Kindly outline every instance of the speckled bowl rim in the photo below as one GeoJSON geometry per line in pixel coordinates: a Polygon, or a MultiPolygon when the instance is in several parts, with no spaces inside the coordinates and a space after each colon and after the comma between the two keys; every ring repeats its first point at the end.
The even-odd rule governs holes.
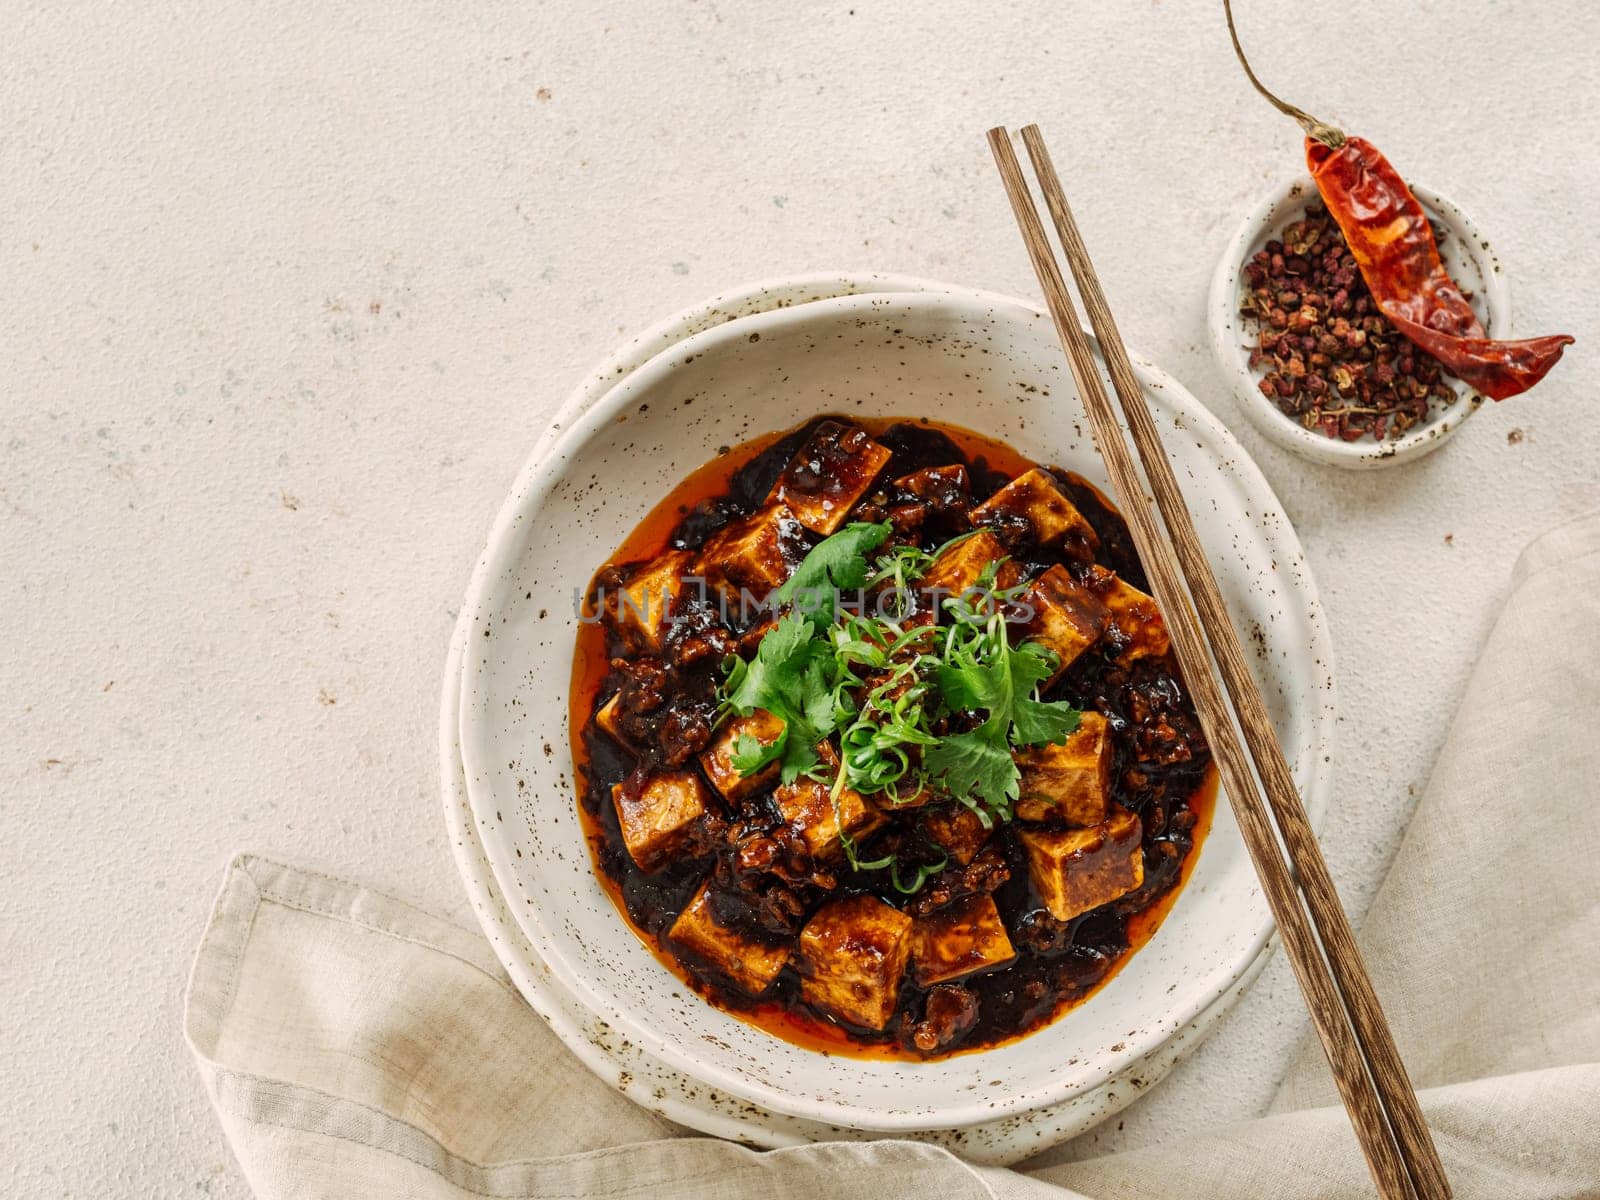
{"type": "MultiPolygon", "coordinates": [[[[888,1113],[818,1098],[792,1096],[781,1089],[711,1071],[692,1054],[597,995],[585,994],[581,977],[572,981],[583,1005],[683,1074],[774,1111],[879,1132],[912,1131],[935,1122],[951,1126],[983,1124],[1002,1116],[1055,1104],[1099,1086],[1145,1055],[1194,1018],[1244,975],[1274,932],[1269,916],[1264,918],[1230,968],[1207,989],[1187,993],[1187,1003],[1128,1042],[1126,1049],[1106,1056],[1072,1076],[1000,1098],[931,1110],[888,1113]]],[[[555,483],[538,484],[546,459],[557,460],[562,442],[607,419],[589,411],[605,409],[616,387],[594,402],[568,414],[572,419],[553,441],[544,441],[525,465],[492,530],[486,550],[475,571],[463,611],[476,621],[484,610],[485,593],[501,562],[498,548],[510,544],[521,510],[555,483]]],[[[1249,490],[1281,505],[1253,461],[1221,423],[1184,388],[1162,370],[1135,356],[1142,383],[1179,399],[1184,420],[1205,425],[1249,490]]],[[[1331,753],[1333,723],[1331,638],[1302,548],[1285,518],[1282,533],[1304,567],[1304,602],[1314,658],[1329,667],[1330,683],[1321,695],[1322,706],[1313,725],[1318,765],[1331,753]]],[[[1009,310],[1030,320],[1047,320],[1040,306],[999,294],[928,281],[921,292],[989,310],[1009,310]]],[[[668,373],[681,358],[701,353],[702,331],[618,380],[632,387],[639,377],[668,373]]],[[[1332,778],[1320,764],[1312,772],[1307,803],[1316,820],[1325,811],[1332,778]]],[[[811,318],[821,309],[847,312],[852,304],[871,305],[873,294],[858,293],[805,305],[811,318]]],[[[739,319],[738,336],[766,327],[784,314],[767,312],[739,319]]],[[[502,893],[508,885],[491,851],[491,866],[502,893]]],[[[462,705],[462,735],[467,743],[468,706],[462,705]]],[[[462,686],[468,690],[472,675],[470,661],[462,686]]],[[[530,912],[527,918],[537,924],[540,915],[530,912]]],[[[903,293],[882,300],[908,299],[903,293]]],[[[539,941],[525,928],[532,945],[539,941]]]]}
{"type": "MultiPolygon", "coordinates": [[[[1227,245],[1213,275],[1208,300],[1208,325],[1213,354],[1253,425],[1275,443],[1313,461],[1353,469],[1372,469],[1414,460],[1440,447],[1485,401],[1460,380],[1451,381],[1462,399],[1438,416],[1396,439],[1381,442],[1336,440],[1307,429],[1278,410],[1259,390],[1256,374],[1250,368],[1238,300],[1242,268],[1250,256],[1275,232],[1281,206],[1317,195],[1315,183],[1307,174],[1286,181],[1266,195],[1241,225],[1227,245]]],[[[1430,216],[1448,228],[1452,242],[1464,249],[1484,283],[1477,293],[1482,302],[1485,329],[1504,338],[1512,326],[1509,287],[1499,256],[1478,226],[1456,203],[1427,187],[1413,184],[1411,189],[1430,216]]]]}
{"type": "MultiPolygon", "coordinates": [[[[1235,957],[1230,978],[1219,978],[1207,989],[1188,993],[1189,1002],[1167,1014],[1162,1025],[1154,1025],[1120,1052],[1106,1055],[1070,1077],[984,1103],[889,1113],[816,1098],[796,1099],[783,1090],[710,1069],[663,1034],[640,1023],[602,995],[587,993],[581,970],[571,980],[586,1006],[602,1014],[608,1021],[686,1074],[775,1110],[872,1129],[915,1129],[932,1118],[955,1125],[985,1122],[1007,1112],[1028,1110],[1091,1089],[1143,1054],[1205,1007],[1246,969],[1272,929],[1264,914],[1246,955],[1235,957]]],[[[556,480],[539,481],[543,460],[529,463],[531,477],[521,482],[490,543],[490,549],[466,605],[471,613],[486,613],[484,586],[495,573],[497,547],[515,543],[510,535],[522,512],[543,497],[556,480]]],[[[1203,422],[1233,467],[1243,463],[1241,479],[1275,502],[1269,487],[1223,427],[1170,377],[1141,364],[1147,385],[1179,399],[1183,419],[1203,422]]],[[[967,289],[940,288],[939,297],[990,312],[1007,309],[1033,322],[1045,319],[1037,306],[967,289]]],[[[557,461],[568,438],[575,447],[612,417],[607,408],[615,388],[550,448],[550,458],[557,461]]],[[[807,319],[819,319],[818,308],[840,316],[909,298],[858,296],[808,305],[807,319]]],[[[629,377],[630,392],[638,378],[651,379],[653,371],[668,374],[681,357],[700,356],[708,343],[691,339],[629,377]]],[[[1316,657],[1326,663],[1326,629],[1310,578],[1306,577],[1306,609],[1316,657]]],[[[777,326],[785,314],[769,313],[744,319],[730,337],[777,326]]],[[[1331,713],[1325,706],[1317,723],[1317,742],[1324,742],[1331,713]]],[[[491,849],[490,858],[502,891],[508,885],[500,876],[511,864],[497,862],[491,849]]],[[[533,910],[518,914],[536,928],[542,928],[542,914],[533,910]]],[[[463,752],[470,751],[467,706],[463,706],[463,752]]],[[[1312,769],[1313,788],[1327,783],[1326,772],[1312,769]]],[[[1302,562],[1303,554],[1288,527],[1289,547],[1302,562]]],[[[470,659],[463,688],[470,692],[474,674],[470,659]]],[[[525,927],[536,947],[540,939],[525,927]]]]}
{"type": "MultiPolygon", "coordinates": [[[[477,922],[509,977],[537,1014],[593,1074],[645,1109],[695,1131],[766,1148],[801,1145],[811,1141],[883,1135],[778,1114],[707,1088],[609,1035],[609,1026],[583,1008],[551,973],[517,927],[498,888],[476,829],[458,743],[462,662],[470,621],[463,609],[451,636],[441,687],[439,734],[441,804],[451,851],[477,922]]],[[[1117,1077],[1095,1089],[1062,1102],[972,1126],[909,1131],[904,1135],[944,1146],[981,1165],[1008,1166],[1083,1133],[1122,1111],[1157,1085],[1184,1056],[1202,1043],[1260,974],[1276,943],[1270,940],[1236,983],[1206,1010],[1117,1077]]],[[[880,273],[816,273],[737,287],[669,316],[635,337],[619,352],[589,373],[567,398],[535,442],[535,454],[578,413],[598,400],[614,381],[689,334],[740,316],[839,295],[925,291],[936,284],[913,277],[880,273]]]]}

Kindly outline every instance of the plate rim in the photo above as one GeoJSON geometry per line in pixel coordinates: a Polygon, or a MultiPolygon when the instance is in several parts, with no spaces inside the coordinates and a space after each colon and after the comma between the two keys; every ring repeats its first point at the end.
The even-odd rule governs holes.
{"type": "MultiPolygon", "coordinates": [[[[1182,1008],[1151,1027],[1150,1036],[1058,1083],[1047,1083],[1003,1097],[945,1107],[936,1114],[912,1109],[887,1113],[816,1098],[795,1098],[775,1086],[736,1077],[731,1084],[720,1069],[713,1080],[690,1055],[600,995],[578,995],[581,1006],[638,1041],[654,1056],[692,1079],[771,1110],[804,1119],[887,1133],[925,1128],[931,1118],[948,1127],[983,1124],[1010,1114],[1036,1110],[1089,1093],[1156,1049],[1230,989],[1251,968],[1275,930],[1267,913],[1232,964],[1182,1008]]],[[[1142,356],[1132,355],[1143,385],[1171,399],[1183,419],[1203,424],[1218,449],[1217,468],[1235,474],[1245,496],[1268,500],[1283,517],[1277,533],[1299,560],[1301,608],[1311,639],[1312,657],[1324,665],[1327,683],[1316,686],[1320,709],[1312,723],[1313,763],[1307,790],[1307,802],[1318,824],[1327,810],[1333,778],[1325,763],[1333,751],[1335,685],[1331,634],[1309,562],[1282,504],[1253,459],[1222,422],[1175,378],[1142,356]]],[[[526,506],[553,487],[563,445],[577,446],[610,417],[606,406],[621,389],[650,384],[705,339],[729,321],[693,334],[661,351],[587,402],[563,405],[564,427],[538,440],[494,522],[470,584],[461,617],[473,630],[481,623],[490,582],[526,506]]],[[[740,334],[798,319],[823,320],[858,308],[868,310],[897,303],[920,306],[934,304],[1003,311],[1030,321],[1049,321],[1042,308],[1019,298],[928,280],[922,292],[855,293],[736,318],[740,334]]],[[[477,808],[472,792],[471,697],[478,674],[470,655],[463,669],[459,732],[469,800],[477,808]]],[[[485,855],[498,887],[506,893],[503,865],[485,844],[485,855]]],[[[513,919],[536,951],[539,944],[514,911],[513,919]]]]}
{"type": "MultiPolygon", "coordinates": [[[[702,1133],[773,1149],[813,1140],[805,1129],[784,1129],[783,1124],[797,1120],[751,1104],[724,1109],[706,1102],[701,1089],[663,1093],[647,1085],[606,1042],[585,1036],[576,1016],[563,1010],[565,993],[513,922],[483,854],[466,797],[465,769],[459,754],[459,705],[467,623],[458,612],[445,657],[439,717],[440,799],[453,858],[478,924],[512,983],[561,1042],[595,1077],[648,1111],[702,1133]]],[[[1263,970],[1276,944],[1270,941],[1239,981],[1196,1020],[1180,1028],[1125,1075],[1068,1100],[958,1131],[936,1127],[914,1133],[942,1145],[952,1132],[961,1132],[961,1156],[983,1165],[1010,1165],[1079,1136],[1136,1102],[1192,1050],[1206,1040],[1263,970]],[[1119,1098],[1113,1089],[1136,1071],[1148,1082],[1144,1090],[1129,1087],[1119,1098]]],[[[873,285],[889,285],[899,291],[927,291],[922,281],[910,277],[838,272],[738,286],[656,322],[590,373],[558,407],[555,416],[535,440],[534,453],[570,415],[594,402],[615,380],[618,366],[626,370],[651,356],[641,348],[658,340],[672,346],[716,312],[772,301],[775,295],[821,287],[844,288],[817,299],[877,290],[873,285]]],[[[837,1138],[839,1129],[819,1126],[818,1137],[837,1138]]]]}

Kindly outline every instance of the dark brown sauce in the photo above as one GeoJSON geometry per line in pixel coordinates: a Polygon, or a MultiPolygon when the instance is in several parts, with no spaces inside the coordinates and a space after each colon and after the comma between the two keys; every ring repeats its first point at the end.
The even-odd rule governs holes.
{"type": "MultiPolygon", "coordinates": [[[[609,789],[634,771],[634,759],[593,724],[594,713],[617,686],[610,662],[620,651],[603,623],[579,625],[571,684],[569,722],[584,825],[601,881],[624,917],[661,962],[707,999],[777,1036],[820,1052],[872,1058],[917,1059],[984,1049],[1026,1035],[1055,1020],[1097,991],[1158,929],[1193,868],[1212,819],[1217,778],[1200,739],[1195,757],[1138,795],[1123,784],[1123,754],[1117,755],[1115,797],[1142,817],[1148,894],[1104,906],[1070,921],[1049,947],[1028,948],[1017,938],[1018,959],[1007,968],[961,981],[980,999],[978,1024],[957,1044],[928,1055],[906,1045],[894,1022],[883,1032],[845,1026],[802,1003],[792,962],[759,1001],[688,970],[666,944],[664,934],[689,901],[708,869],[704,858],[672,863],[649,875],[637,868],[623,844],[609,789]]],[[[649,560],[671,548],[695,548],[720,526],[760,507],[777,476],[818,421],[795,430],[767,435],[727,450],[689,475],[655,506],[608,559],[608,565],[649,560]]],[[[930,421],[848,418],[895,452],[880,477],[892,479],[926,466],[966,462],[975,496],[984,496],[1036,465],[1005,444],[969,430],[930,421]]],[[[1127,708],[1153,700],[1193,722],[1192,708],[1170,657],[1148,665],[1136,676],[1093,651],[1074,664],[1047,696],[1103,711],[1119,732],[1133,719],[1127,708]]],[[[1098,560],[1137,588],[1148,589],[1123,521],[1103,495],[1078,477],[1062,476],[1063,487],[1101,541],[1098,560]]],[[[1002,826],[994,841],[1010,867],[1010,879],[993,894],[1007,928],[1014,931],[1025,915],[1039,908],[1013,826],[1002,826]]],[[[837,896],[868,890],[898,907],[906,900],[883,884],[842,869],[837,896]]],[[[928,994],[907,974],[898,1005],[909,1021],[928,994]]],[[[684,705],[704,709],[718,674],[711,664],[687,688],[699,696],[684,705]]],[[[932,530],[935,543],[957,530],[932,530]]],[[[1031,572],[1054,559],[1028,564],[1031,572]]]]}

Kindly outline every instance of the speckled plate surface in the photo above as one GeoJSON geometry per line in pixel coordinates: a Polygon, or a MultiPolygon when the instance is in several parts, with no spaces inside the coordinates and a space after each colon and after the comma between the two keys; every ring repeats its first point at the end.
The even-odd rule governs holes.
{"type": "MultiPolygon", "coordinates": [[[[1253,423],[1272,441],[1313,461],[1354,469],[1371,469],[1413,460],[1436,449],[1484,403],[1483,398],[1460,379],[1446,378],[1458,398],[1451,406],[1437,407],[1427,420],[1400,437],[1379,442],[1369,438],[1353,442],[1332,439],[1306,428],[1282,412],[1260,392],[1259,383],[1265,372],[1248,364],[1254,338],[1238,308],[1245,293],[1243,265],[1303,212],[1306,203],[1318,195],[1314,181],[1308,176],[1285,182],[1264,198],[1231,239],[1213,276],[1208,303],[1208,322],[1213,353],[1253,423]]],[[[1443,236],[1440,255],[1451,277],[1472,297],[1471,303],[1489,336],[1507,337],[1511,322],[1509,287],[1498,256],[1480,229],[1455,203],[1428,188],[1412,185],[1413,192],[1443,236]]]]}
{"type": "MultiPolygon", "coordinates": [[[[459,745],[459,706],[462,656],[468,622],[458,622],[444,672],[440,730],[441,791],[450,845],[480,926],[516,986],[535,1010],[597,1077],[645,1108],[689,1129],[764,1149],[824,1140],[859,1140],[873,1137],[872,1132],[814,1122],[768,1111],[701,1084],[647,1054],[580,1005],[543,964],[510,915],[482,847],[468,794],[459,745]]],[[[1270,954],[1264,949],[1233,987],[1150,1054],[1104,1084],[1065,1101],[972,1126],[905,1131],[895,1136],[942,1145],[981,1165],[1012,1165],[1079,1134],[1118,1112],[1161,1079],[1186,1052],[1202,1041],[1263,968],[1270,954]]]]}
{"type": "MultiPolygon", "coordinates": [[[[1238,985],[1254,963],[1271,927],[1230,816],[1221,812],[1193,880],[1160,933],[1099,996],[1065,1020],[1016,1045],[927,1065],[828,1059],[779,1041],[702,1003],[656,962],[624,926],[595,882],[573,809],[562,689],[571,656],[572,592],[656,497],[719,445],[829,409],[931,415],[1009,438],[1026,452],[1104,479],[1100,464],[1078,426],[1077,407],[1052,335],[1038,310],[1004,298],[951,289],[920,294],[854,296],[751,316],[695,336],[629,373],[592,407],[570,405],[568,429],[536,451],[496,526],[461,619],[468,636],[459,727],[471,806],[494,883],[532,955],[578,1003],[619,1037],[688,1080],[772,1112],[827,1126],[896,1132],[983,1124],[1081,1098],[1144,1061],[1238,985]]],[[[1332,685],[1325,628],[1293,534],[1261,478],[1226,432],[1171,380],[1148,368],[1143,375],[1232,602],[1261,654],[1261,672],[1312,810],[1322,809],[1332,685]]]]}

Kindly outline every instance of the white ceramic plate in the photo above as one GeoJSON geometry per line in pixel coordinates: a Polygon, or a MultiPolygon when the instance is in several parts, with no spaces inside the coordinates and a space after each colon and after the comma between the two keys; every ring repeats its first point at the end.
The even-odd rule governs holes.
{"type": "MultiPolygon", "coordinates": [[[[640,1105],[667,1119],[707,1134],[765,1148],[799,1145],[814,1141],[867,1139],[872,1133],[771,1112],[699,1083],[648,1054],[580,1005],[543,964],[509,914],[485,856],[470,803],[459,746],[460,681],[468,622],[460,621],[454,631],[444,676],[440,723],[441,788],[449,840],[479,923],[515,985],[539,1015],[595,1075],[640,1105]]],[[[1011,1165],[1076,1136],[1123,1109],[1161,1079],[1183,1055],[1202,1041],[1263,968],[1270,953],[1264,948],[1241,978],[1208,1008],[1145,1057],[1105,1083],[1062,1102],[977,1125],[905,1131],[894,1136],[941,1145],[980,1165],[1011,1165]]]]}
{"type": "MultiPolygon", "coordinates": [[[[1484,403],[1483,398],[1460,380],[1447,378],[1459,398],[1454,404],[1431,413],[1429,419],[1398,438],[1377,442],[1370,438],[1348,443],[1309,430],[1277,408],[1258,388],[1265,371],[1248,365],[1254,339],[1238,309],[1244,295],[1243,266],[1318,194],[1310,176],[1286,182],[1263,199],[1230,241],[1214,274],[1208,302],[1208,321],[1214,355],[1253,424],[1272,441],[1313,461],[1354,469],[1375,468],[1412,460],[1434,450],[1484,403]]],[[[1509,289],[1498,257],[1475,223],[1457,205],[1429,189],[1412,184],[1412,190],[1432,220],[1446,233],[1440,249],[1445,268],[1464,291],[1472,294],[1472,304],[1489,336],[1506,337],[1511,321],[1509,289]]]]}
{"type": "MultiPolygon", "coordinates": [[[[468,795],[459,746],[461,664],[469,623],[463,616],[454,629],[443,679],[440,721],[441,797],[452,851],[479,924],[512,981],[534,1009],[597,1077],[663,1118],[708,1134],[770,1149],[819,1140],[863,1138],[873,1134],[768,1111],[701,1084],[652,1057],[582,1008],[537,956],[510,915],[482,847],[468,795]]],[[[1264,966],[1270,950],[1265,948],[1236,983],[1203,1012],[1148,1055],[1102,1085],[1059,1103],[972,1126],[907,1131],[897,1135],[944,1146],[981,1165],[1011,1165],[1074,1137],[1125,1108],[1168,1073],[1187,1052],[1203,1041],[1264,966]]],[[[534,456],[577,414],[592,406],[621,378],[658,352],[701,330],[744,315],[851,294],[948,290],[943,285],[901,276],[843,273],[808,276],[734,289],[656,324],[595,370],[573,391],[538,441],[534,456]]]]}
{"type": "MultiPolygon", "coordinates": [[[[954,290],[940,294],[850,297],[748,317],[695,336],[634,371],[530,461],[497,523],[462,616],[469,628],[460,729],[470,799],[499,890],[533,952],[586,1010],[676,1072],[772,1111],[854,1129],[901,1131],[982,1123],[1068,1100],[1102,1084],[1153,1051],[1239,981],[1264,943],[1271,926],[1231,817],[1222,810],[1191,883],[1161,932],[1095,999],[1056,1025],[1012,1046],[927,1064],[828,1058],[794,1047],[705,1004],[655,961],[620,919],[596,882],[575,810],[565,726],[574,591],[659,496],[722,445],[829,410],[932,416],[1008,438],[1026,453],[1103,480],[1049,326],[1037,309],[1004,298],[954,290]]],[[[1266,690],[1314,814],[1324,806],[1332,685],[1325,627],[1297,544],[1270,491],[1228,434],[1171,380],[1148,368],[1143,376],[1236,614],[1259,650],[1266,690]]]]}

